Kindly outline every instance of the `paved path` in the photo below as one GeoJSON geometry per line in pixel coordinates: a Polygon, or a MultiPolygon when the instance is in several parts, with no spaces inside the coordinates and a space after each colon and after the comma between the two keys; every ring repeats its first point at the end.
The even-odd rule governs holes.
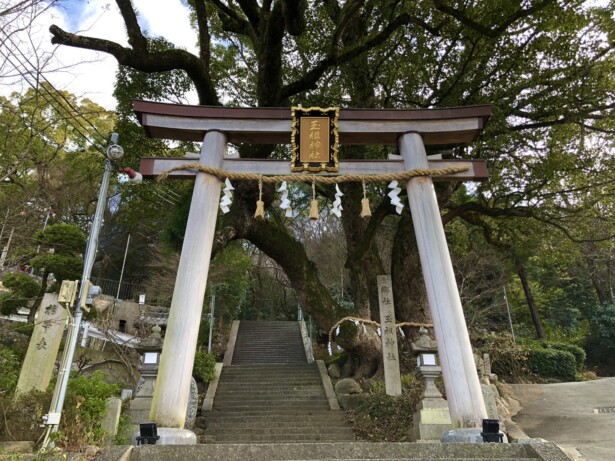
{"type": "Polygon", "coordinates": [[[615,378],[603,378],[593,381],[576,383],[512,385],[515,398],[520,401],[522,409],[513,419],[531,437],[537,437],[552,441],[564,447],[575,447],[587,461],[615,461],[615,378]],[[596,413],[595,408],[610,407],[613,413],[596,413]]]}

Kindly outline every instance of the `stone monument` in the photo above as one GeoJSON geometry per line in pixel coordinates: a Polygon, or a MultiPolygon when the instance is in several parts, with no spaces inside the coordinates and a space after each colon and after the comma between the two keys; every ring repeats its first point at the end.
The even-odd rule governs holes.
{"type": "Polygon", "coordinates": [[[67,319],[67,310],[57,302],[59,294],[53,293],[46,293],[43,298],[34,329],[21,371],[16,390],[16,394],[23,393],[33,390],[46,391],[52,375],[67,319]]]}
{"type": "Polygon", "coordinates": [[[391,277],[387,275],[377,277],[380,317],[384,373],[386,394],[392,396],[401,396],[402,392],[397,339],[397,334],[395,324],[395,317],[391,277]]]}

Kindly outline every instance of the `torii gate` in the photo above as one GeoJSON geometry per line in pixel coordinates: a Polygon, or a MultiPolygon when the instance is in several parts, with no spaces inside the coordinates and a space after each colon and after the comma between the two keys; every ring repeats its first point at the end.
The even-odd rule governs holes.
{"type": "MultiPolygon", "coordinates": [[[[434,328],[453,427],[478,427],[487,415],[432,180],[483,180],[488,177],[484,161],[434,160],[427,158],[424,146],[467,143],[476,139],[491,114],[491,106],[473,106],[461,108],[410,110],[366,109],[339,109],[339,143],[356,145],[379,144],[398,145],[401,155],[388,160],[339,161],[339,173],[374,174],[402,172],[406,170],[458,166],[460,162],[470,167],[466,172],[434,177],[424,176],[410,179],[407,183],[408,196],[434,328]]],[[[201,312],[204,298],[221,191],[221,180],[210,174],[185,170],[171,172],[171,177],[195,179],[195,183],[150,416],[162,428],[183,428],[187,405],[201,312]]],[[[234,172],[257,172],[263,175],[290,174],[290,161],[225,158],[227,143],[289,144],[291,137],[291,112],[289,108],[236,108],[178,105],[135,100],[133,106],[139,120],[151,137],[203,142],[199,162],[204,165],[234,172]]],[[[164,172],[188,162],[186,158],[142,158],[140,171],[145,178],[153,178],[164,172]]]]}

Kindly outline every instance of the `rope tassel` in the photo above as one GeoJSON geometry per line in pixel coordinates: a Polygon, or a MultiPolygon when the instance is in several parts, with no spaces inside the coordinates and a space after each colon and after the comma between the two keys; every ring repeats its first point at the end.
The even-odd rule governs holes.
{"type": "Polygon", "coordinates": [[[313,194],[310,208],[309,219],[317,221],[319,218],[318,202],[316,198],[315,187],[315,182],[312,182],[312,190],[313,194]]]}
{"type": "Polygon", "coordinates": [[[256,210],[254,216],[255,219],[259,221],[263,221],[265,219],[264,210],[264,203],[262,200],[262,179],[263,178],[259,179],[259,198],[257,202],[256,210]]]}
{"type": "Polygon", "coordinates": [[[369,200],[366,195],[366,185],[365,180],[364,178],[362,182],[363,188],[363,198],[361,201],[362,208],[361,212],[360,217],[364,218],[368,218],[372,216],[370,208],[369,201],[369,200]]]}

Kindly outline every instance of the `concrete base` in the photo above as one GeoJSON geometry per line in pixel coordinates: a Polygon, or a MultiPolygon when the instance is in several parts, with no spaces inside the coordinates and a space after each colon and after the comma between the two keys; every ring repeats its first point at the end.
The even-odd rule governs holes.
{"type": "Polygon", "coordinates": [[[417,411],[413,414],[414,427],[411,435],[413,442],[430,441],[439,441],[442,435],[453,428],[447,403],[443,398],[424,398],[417,406],[417,411]]]}
{"type": "MultiPolygon", "coordinates": [[[[461,429],[456,429],[450,430],[444,433],[440,439],[442,443],[471,443],[480,444],[484,443],[481,433],[482,433],[482,429],[478,428],[463,428],[461,429]]],[[[503,443],[508,443],[507,435],[500,432],[503,436],[503,443]]]]}
{"type": "MultiPolygon", "coordinates": [[[[341,442],[334,443],[280,443],[228,444],[217,443],[188,446],[160,446],[144,445],[134,448],[132,459],[136,460],[159,461],[182,460],[250,461],[324,460],[459,460],[497,460],[572,461],[554,443],[544,443],[527,445],[490,443],[484,444],[401,443],[341,442]]],[[[120,459],[106,454],[117,453],[122,447],[113,446],[97,457],[97,461],[117,461],[120,459]]]]}
{"type": "MultiPolygon", "coordinates": [[[[157,433],[160,438],[156,443],[156,445],[193,445],[197,444],[197,437],[195,433],[187,429],[171,428],[158,428],[157,433]]],[[[137,445],[136,439],[140,434],[138,432],[133,435],[131,442],[132,445],[137,445]]]]}
{"type": "Polygon", "coordinates": [[[448,409],[424,409],[417,411],[414,415],[414,424],[412,436],[412,441],[436,441],[440,440],[443,434],[451,430],[452,426],[448,409]]]}

